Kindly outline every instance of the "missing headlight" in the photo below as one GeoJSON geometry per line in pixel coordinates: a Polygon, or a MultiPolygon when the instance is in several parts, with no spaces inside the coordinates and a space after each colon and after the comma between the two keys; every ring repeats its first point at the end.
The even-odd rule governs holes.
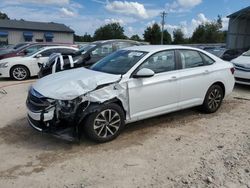
{"type": "Polygon", "coordinates": [[[78,104],[80,104],[82,100],[81,98],[77,98],[73,100],[58,100],[58,106],[63,113],[71,113],[75,111],[78,106],[78,104]]]}

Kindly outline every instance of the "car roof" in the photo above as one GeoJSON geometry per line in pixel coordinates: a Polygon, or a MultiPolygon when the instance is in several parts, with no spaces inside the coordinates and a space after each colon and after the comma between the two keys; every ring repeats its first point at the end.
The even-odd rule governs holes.
{"type": "Polygon", "coordinates": [[[124,49],[129,50],[143,51],[146,52],[155,52],[164,50],[179,49],[186,49],[197,50],[201,51],[200,49],[186,46],[176,45],[143,45],[139,46],[134,46],[126,48],[124,49]]]}
{"type": "Polygon", "coordinates": [[[101,40],[93,42],[91,43],[94,44],[101,44],[105,43],[118,42],[129,42],[136,43],[140,43],[140,42],[132,40],[124,39],[112,39],[108,40],[101,40]]]}
{"type": "Polygon", "coordinates": [[[42,48],[40,48],[41,50],[44,49],[51,49],[60,48],[64,48],[71,49],[78,50],[78,48],[67,46],[46,46],[42,48]]]}

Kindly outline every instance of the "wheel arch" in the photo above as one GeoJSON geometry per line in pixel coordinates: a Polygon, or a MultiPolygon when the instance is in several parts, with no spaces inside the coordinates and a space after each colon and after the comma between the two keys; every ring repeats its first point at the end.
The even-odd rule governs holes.
{"type": "Polygon", "coordinates": [[[116,104],[121,107],[121,108],[124,113],[124,117],[126,117],[127,112],[125,110],[121,101],[117,98],[113,98],[113,99],[108,100],[102,103],[94,102],[89,102],[89,104],[86,108],[86,101],[79,105],[78,112],[77,111],[78,116],[77,119],[78,125],[82,124],[87,117],[92,113],[97,112],[101,104],[102,105],[107,105],[112,103],[116,104]],[[85,108],[87,110],[82,110],[85,108]],[[84,104],[85,102],[85,106],[84,104]]]}
{"type": "Polygon", "coordinates": [[[222,88],[223,92],[223,99],[225,96],[226,91],[224,83],[220,81],[217,81],[213,83],[209,88],[214,85],[218,85],[222,88]]]}

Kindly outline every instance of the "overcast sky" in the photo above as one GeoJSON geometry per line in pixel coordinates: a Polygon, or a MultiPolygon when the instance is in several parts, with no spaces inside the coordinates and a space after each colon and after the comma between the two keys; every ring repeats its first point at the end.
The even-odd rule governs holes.
{"type": "Polygon", "coordinates": [[[117,22],[124,26],[126,35],[130,36],[134,34],[138,34],[141,36],[146,27],[155,22],[160,22],[160,17],[159,15],[161,11],[167,11],[168,13],[166,20],[166,27],[170,32],[177,27],[181,27],[186,36],[190,36],[197,25],[203,22],[215,20],[219,14],[223,17],[223,28],[227,30],[228,22],[226,16],[234,12],[250,5],[250,0],[140,0],[128,1],[97,0],[1,0],[0,5],[0,11],[7,13],[11,19],[23,19],[32,21],[55,22],[63,23],[75,30],[77,34],[83,35],[85,33],[93,34],[96,28],[106,23],[117,22]]]}

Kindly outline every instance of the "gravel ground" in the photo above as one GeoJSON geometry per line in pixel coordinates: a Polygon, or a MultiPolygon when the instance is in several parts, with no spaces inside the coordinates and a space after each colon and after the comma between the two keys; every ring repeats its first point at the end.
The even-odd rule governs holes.
{"type": "Polygon", "coordinates": [[[237,86],[232,94],[225,99],[222,106],[216,114],[203,114],[195,109],[190,109],[150,119],[129,125],[121,135],[114,141],[103,144],[96,144],[84,139],[78,144],[71,143],[38,133],[28,126],[26,118],[25,102],[29,85],[35,80],[20,82],[6,80],[0,80],[0,154],[0,186],[5,188],[12,187],[61,187],[69,188],[92,187],[105,187],[109,188],[116,187],[197,187],[228,187],[233,188],[250,187],[250,86],[237,86]]]}

